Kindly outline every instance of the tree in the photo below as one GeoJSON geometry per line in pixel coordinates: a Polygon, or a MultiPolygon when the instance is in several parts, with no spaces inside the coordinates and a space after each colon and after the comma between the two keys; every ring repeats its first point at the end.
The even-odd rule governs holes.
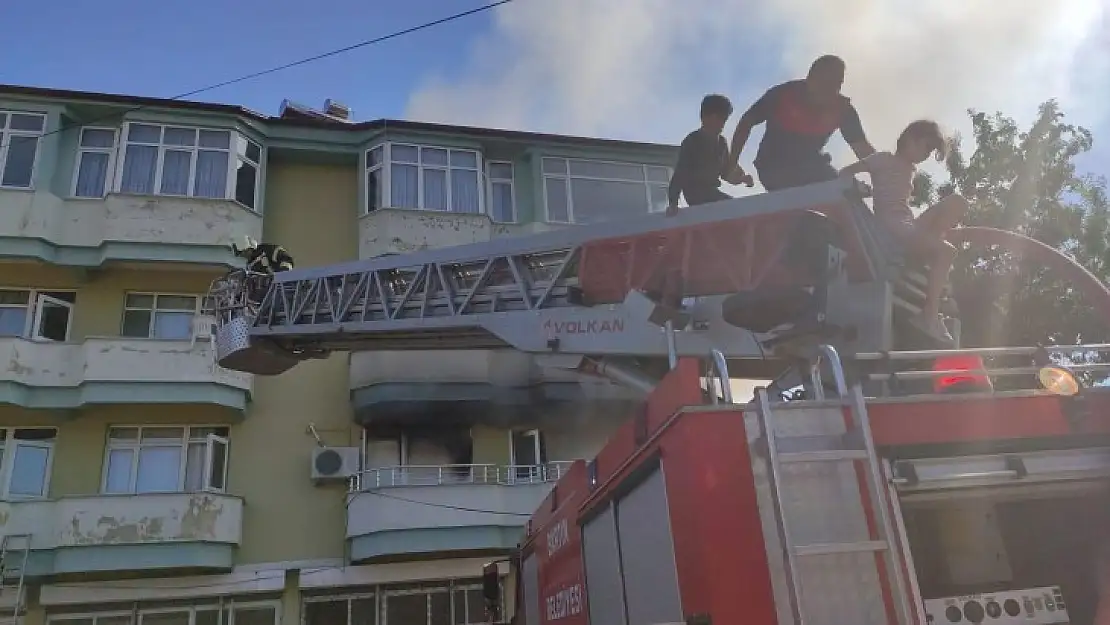
{"type": "MultiPolygon", "coordinates": [[[[1084,128],[1066,123],[1055,100],[1040,105],[1037,117],[1027,131],[1021,131],[1014,120],[999,113],[990,115],[971,109],[972,145],[967,146],[956,136],[945,164],[947,179],[940,183],[924,173],[916,179],[914,203],[923,206],[955,191],[967,198],[972,208],[964,224],[993,227],[1018,232],[1066,252],[1101,279],[1110,278],[1110,208],[1104,179],[1078,174],[1073,160],[1093,147],[1093,135],[1084,128]]],[[[960,307],[963,324],[962,344],[969,346],[1091,343],[1110,338],[1110,320],[1097,318],[1073,287],[1039,265],[1023,262],[997,250],[968,249],[961,252],[952,273],[953,290],[960,307]]]]}

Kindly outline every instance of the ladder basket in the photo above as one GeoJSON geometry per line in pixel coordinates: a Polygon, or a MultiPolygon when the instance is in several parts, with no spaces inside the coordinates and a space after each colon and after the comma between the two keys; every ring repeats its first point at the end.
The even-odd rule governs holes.
{"type": "Polygon", "coordinates": [[[300,360],[288,354],[281,352],[278,348],[269,346],[259,341],[252,342],[250,335],[250,324],[245,316],[239,315],[227,322],[218,326],[215,338],[217,363],[222,367],[262,375],[275,375],[285,372],[297,364],[300,360]]]}

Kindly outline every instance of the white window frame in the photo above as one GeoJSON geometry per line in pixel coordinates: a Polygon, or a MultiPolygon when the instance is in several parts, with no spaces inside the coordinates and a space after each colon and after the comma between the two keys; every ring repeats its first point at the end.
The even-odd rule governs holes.
{"type": "Polygon", "coordinates": [[[382,205],[378,209],[386,208],[400,210],[425,211],[443,214],[466,215],[478,215],[487,214],[484,178],[484,161],[482,150],[424,143],[394,142],[387,141],[372,145],[365,150],[363,156],[364,162],[362,186],[365,196],[360,214],[369,214],[369,186],[366,182],[370,172],[381,169],[382,199],[382,205]],[[417,162],[397,161],[398,165],[416,166],[417,170],[417,207],[396,207],[392,205],[392,186],[391,173],[394,162],[392,151],[393,146],[417,149],[417,162]],[[473,213],[457,212],[451,209],[452,203],[452,193],[451,174],[453,170],[475,172],[477,176],[478,210],[473,213]],[[425,207],[424,188],[424,174],[426,169],[447,172],[447,210],[425,207]],[[422,149],[443,150],[448,153],[447,165],[427,165],[422,162],[422,149]],[[475,168],[463,167],[451,165],[450,160],[452,152],[463,152],[473,154],[476,160],[475,168]],[[382,164],[375,166],[371,166],[370,152],[382,147],[382,164]]]}
{"type": "Polygon", "coordinates": [[[666,189],[669,185],[669,180],[673,173],[673,168],[666,165],[576,157],[551,156],[541,156],[539,169],[543,182],[542,186],[545,221],[549,223],[566,224],[578,224],[574,216],[573,180],[591,180],[604,182],[635,183],[643,184],[645,197],[645,215],[662,212],[666,207],[653,210],[651,192],[653,187],[666,189]],[[587,176],[570,173],[570,162],[640,167],[642,172],[642,179],[638,180],[587,176]],[[548,204],[548,184],[564,184],[567,201],[567,221],[553,219],[548,204]],[[550,173],[544,170],[544,161],[561,161],[563,165],[563,173],[550,173]],[[652,181],[649,173],[651,169],[661,169],[667,172],[668,182],[652,181]]]}
{"type": "Polygon", "coordinates": [[[487,212],[491,220],[497,223],[517,223],[519,219],[515,183],[515,166],[513,162],[500,160],[488,160],[486,164],[486,198],[489,198],[487,212]],[[494,196],[492,191],[494,185],[508,185],[510,192],[511,212],[510,221],[499,221],[494,214],[494,208],[492,200],[494,196]],[[509,178],[494,177],[491,172],[495,166],[506,166],[510,168],[509,178]]]}
{"type": "Polygon", "coordinates": [[[262,180],[262,162],[265,157],[265,148],[262,143],[254,141],[242,133],[233,131],[232,138],[235,154],[233,161],[233,166],[228,183],[230,195],[233,201],[247,209],[260,214],[262,212],[260,203],[262,180]],[[255,166],[255,178],[253,206],[244,205],[236,199],[235,183],[237,182],[237,170],[240,162],[255,166]],[[251,143],[259,147],[259,157],[258,162],[252,161],[247,155],[247,149],[251,143]],[[245,142],[244,150],[240,152],[239,147],[240,140],[245,142]]]}
{"type": "MultiPolygon", "coordinates": [[[[197,599],[197,603],[174,606],[141,607],[136,610],[87,611],[60,613],[47,613],[46,623],[62,625],[76,621],[92,621],[93,625],[99,625],[100,619],[119,618],[133,618],[130,625],[142,625],[142,616],[188,612],[189,625],[196,625],[196,612],[226,612],[220,616],[223,625],[234,625],[236,609],[248,610],[263,608],[273,608],[275,616],[274,625],[280,625],[282,621],[282,607],[280,599],[264,600],[249,600],[225,599],[221,602],[213,602],[211,598],[197,599]]],[[[156,596],[142,598],[146,600],[157,600],[156,596]]]]}
{"type": "Polygon", "coordinates": [[[79,200],[92,200],[101,199],[112,191],[115,176],[117,155],[120,147],[120,134],[118,128],[97,126],[85,126],[80,128],[78,134],[77,153],[74,163],[70,193],[71,198],[79,200]],[[77,187],[82,157],[86,153],[108,154],[108,164],[104,184],[104,195],[99,197],[77,195],[77,187]],[[113,144],[110,148],[92,147],[83,147],[81,143],[85,130],[95,130],[113,132],[113,144]]]}
{"type": "Polygon", "coordinates": [[[210,338],[210,334],[199,333],[197,319],[202,315],[204,296],[195,294],[185,293],[152,292],[146,291],[127,291],[124,293],[123,310],[121,315],[120,336],[127,339],[146,340],[179,341],[210,338]],[[191,332],[193,336],[183,339],[165,339],[153,336],[155,324],[156,313],[160,310],[164,312],[185,312],[184,310],[172,309],[161,309],[157,308],[159,297],[189,297],[194,299],[194,319],[191,332]],[[151,315],[148,325],[148,332],[146,337],[138,337],[124,336],[123,332],[127,311],[149,311],[151,315]],[[141,308],[129,306],[127,300],[130,295],[154,297],[153,308],[141,308]]]}
{"type": "MultiPolygon", "coordinates": [[[[138,425],[114,424],[109,426],[104,450],[100,493],[107,495],[132,495],[175,494],[193,492],[225,493],[230,455],[229,436],[221,436],[214,434],[207,434],[204,439],[205,447],[204,465],[202,469],[202,488],[198,491],[185,491],[185,484],[187,477],[188,449],[191,443],[200,442],[191,438],[191,431],[195,429],[220,428],[228,428],[228,425],[185,425],[177,424],[155,425],[150,424],[138,425]],[[142,436],[144,429],[170,429],[179,427],[184,430],[183,437],[180,441],[181,456],[178,469],[178,483],[175,490],[138,493],[136,491],[140,455],[143,447],[142,436]],[[127,492],[111,492],[107,491],[110,463],[110,455],[112,450],[128,449],[133,451],[127,492]],[[223,488],[215,488],[211,486],[212,477],[211,470],[214,458],[212,454],[216,444],[222,444],[224,452],[223,473],[222,478],[223,488]],[[133,441],[112,443],[111,429],[137,429],[137,438],[133,441]]],[[[149,444],[145,447],[170,447],[164,444],[149,444]]]]}
{"type": "Polygon", "coordinates": [[[125,122],[117,142],[119,153],[112,186],[113,193],[122,193],[122,179],[125,167],[128,146],[133,145],[158,148],[153,187],[150,193],[126,193],[149,196],[198,199],[203,200],[230,200],[250,211],[260,213],[260,209],[257,205],[262,177],[262,170],[260,162],[256,169],[255,192],[255,207],[251,208],[235,200],[235,186],[238,160],[238,138],[242,138],[251,143],[258,145],[261,159],[265,149],[263,144],[234,129],[205,126],[159,122],[135,121],[125,122]],[[197,155],[199,151],[224,152],[228,154],[227,170],[225,174],[224,198],[214,198],[195,195],[197,155]],[[184,195],[165,193],[161,192],[164,157],[167,150],[174,151],[187,151],[191,153],[189,179],[189,192],[184,195]],[[168,145],[163,142],[166,128],[193,130],[198,143],[191,146],[168,145]],[[161,129],[159,143],[153,143],[130,140],[130,130],[133,125],[157,127],[161,129]],[[199,147],[199,133],[203,131],[227,133],[229,137],[229,148],[199,147]]]}
{"type": "Polygon", "coordinates": [[[2,451],[2,461],[0,461],[0,500],[41,500],[49,497],[51,479],[58,428],[50,426],[22,426],[20,427],[6,427],[0,428],[6,435],[0,443],[2,451]],[[12,472],[14,467],[17,446],[47,450],[47,459],[43,484],[43,495],[34,495],[16,494],[10,492],[12,472]],[[14,436],[16,431],[27,429],[45,429],[54,430],[55,438],[50,441],[18,441],[14,436]]]}
{"type": "Polygon", "coordinates": [[[72,332],[75,303],[53,297],[48,293],[64,293],[73,294],[76,298],[76,291],[68,289],[39,289],[33,288],[0,286],[0,292],[28,292],[28,299],[26,305],[18,305],[0,304],[0,308],[25,308],[27,312],[23,331],[19,338],[40,342],[56,342],[51,339],[40,336],[43,309],[45,304],[57,305],[66,308],[68,312],[66,336],[62,342],[68,342],[72,332]]]}
{"type": "Polygon", "coordinates": [[[46,113],[30,111],[22,111],[6,109],[0,109],[0,114],[5,114],[4,123],[0,125],[0,189],[21,190],[33,191],[35,187],[35,179],[42,150],[42,139],[45,135],[48,118],[46,113]],[[11,140],[13,136],[36,138],[36,145],[35,156],[32,166],[30,180],[28,186],[12,186],[3,184],[3,176],[7,163],[11,140]],[[10,129],[11,115],[24,115],[42,118],[42,129],[35,131],[14,130],[10,129]]]}

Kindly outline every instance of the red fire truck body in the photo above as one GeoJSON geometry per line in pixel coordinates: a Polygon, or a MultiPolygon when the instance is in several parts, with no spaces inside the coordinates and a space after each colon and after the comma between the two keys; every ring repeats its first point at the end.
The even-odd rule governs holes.
{"type": "MultiPolygon", "coordinates": [[[[1093,545],[1077,550],[1068,532],[1094,539],[1094,523],[1060,524],[1061,500],[1100,501],[1108,462],[1101,446],[1110,432],[1110,397],[1089,393],[1081,414],[1070,398],[1031,392],[898,398],[866,401],[874,441],[885,461],[887,487],[881,495],[896,522],[894,548],[904,582],[901,590],[884,582],[883,560],[868,554],[825,554],[827,562],[803,569],[806,623],[974,623],[980,603],[994,623],[1092,623],[1098,595],[1093,580],[1093,545]],[[1001,506],[1026,501],[1018,514],[1037,527],[1039,539],[1059,550],[1056,558],[1010,545],[1010,573],[995,580],[936,574],[937,559],[959,560],[957,541],[922,529],[927,510],[982,510],[974,501],[1001,506]],[[1058,610],[1038,609],[1027,596],[1043,587],[1064,589],[1058,610]],[[993,463],[1026,461],[1012,477],[993,463]],[[1012,618],[1006,610],[1025,601],[1031,608],[1012,618]],[[966,614],[952,620],[951,606],[967,606],[966,614]],[[894,475],[896,463],[918,468],[894,475]],[[939,604],[941,593],[951,594],[948,604],[939,604]],[[950,609],[945,620],[936,605],[950,609]],[[1073,574],[1054,575],[1071,566],[1073,574]]],[[[646,625],[655,623],[782,624],[793,622],[782,551],[760,493],[760,453],[749,451],[753,436],[752,405],[705,405],[697,362],[684,360],[654,390],[643,412],[624,425],[592,462],[578,461],[533,514],[518,558],[517,622],[529,625],[646,625]]],[[[859,498],[859,492],[817,493],[795,484],[813,498],[798,504],[809,521],[837,524],[836,498],[859,498]]],[[[863,502],[866,531],[875,537],[875,511],[863,502]]],[[[947,522],[966,533],[975,531],[967,520],[947,522]]]]}

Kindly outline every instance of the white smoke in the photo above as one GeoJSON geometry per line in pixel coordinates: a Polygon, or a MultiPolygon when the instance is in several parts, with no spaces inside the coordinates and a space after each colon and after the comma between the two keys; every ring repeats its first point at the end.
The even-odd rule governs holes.
{"type": "MultiPolygon", "coordinates": [[[[881,149],[892,144],[899,130],[915,117],[928,116],[955,130],[967,128],[967,108],[1001,112],[1028,121],[1041,101],[1058,97],[1073,120],[1094,126],[1107,111],[1104,94],[1110,93],[1107,0],[934,0],[925,3],[906,0],[620,0],[518,0],[497,10],[493,30],[472,48],[466,68],[456,76],[432,78],[410,98],[407,117],[419,120],[674,143],[697,124],[697,103],[706,92],[729,94],[739,113],[770,85],[802,75],[814,57],[828,52],[842,56],[849,66],[845,90],[858,107],[871,141],[881,149]]],[[[745,151],[744,161],[750,163],[755,146],[745,151]]]]}

